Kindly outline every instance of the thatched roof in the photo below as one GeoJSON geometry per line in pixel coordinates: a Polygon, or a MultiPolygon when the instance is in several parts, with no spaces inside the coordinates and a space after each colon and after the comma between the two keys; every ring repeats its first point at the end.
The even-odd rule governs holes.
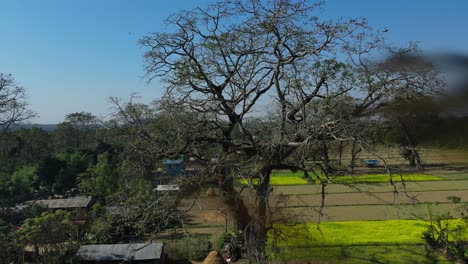
{"type": "Polygon", "coordinates": [[[219,252],[215,251],[211,251],[205,259],[203,263],[204,264],[227,264],[227,263],[224,259],[219,252]]]}

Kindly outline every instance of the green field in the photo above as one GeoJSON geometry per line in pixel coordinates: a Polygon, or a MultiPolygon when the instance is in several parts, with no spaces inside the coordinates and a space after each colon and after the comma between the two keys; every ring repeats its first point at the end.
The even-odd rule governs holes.
{"type": "Polygon", "coordinates": [[[279,253],[273,259],[272,263],[276,262],[281,263],[292,260],[298,263],[302,260],[312,263],[335,264],[373,264],[377,263],[386,264],[392,264],[396,263],[407,264],[450,264],[451,262],[445,258],[429,250],[423,245],[398,245],[394,246],[386,245],[379,245],[377,246],[340,246],[296,248],[284,248],[278,249],[279,253]]]}
{"type": "MultiPolygon", "coordinates": [[[[289,172],[275,171],[277,172],[272,172],[271,176],[270,185],[276,186],[283,185],[303,185],[312,184],[308,180],[303,178],[303,172],[289,172]]],[[[389,182],[390,178],[388,174],[367,174],[365,175],[353,176],[349,175],[343,176],[338,176],[330,179],[331,183],[343,183],[347,184],[354,183],[374,183],[389,182]]],[[[402,180],[410,182],[423,181],[439,181],[443,180],[443,178],[436,176],[426,174],[416,173],[412,173],[410,174],[401,174],[403,175],[396,174],[392,175],[392,180],[395,182],[401,182],[402,180]]],[[[237,181],[243,185],[249,184],[247,179],[241,179],[237,181]]],[[[314,183],[316,184],[320,183],[320,180],[314,177],[314,183]]],[[[256,178],[251,181],[255,184],[259,181],[256,178]]],[[[321,179],[326,179],[323,175],[321,179]]]]}
{"type": "MultiPolygon", "coordinates": [[[[276,225],[269,233],[269,242],[272,259],[279,260],[312,260],[324,263],[451,263],[444,258],[426,250],[423,244],[422,232],[426,230],[429,222],[418,220],[388,220],[386,221],[357,221],[335,222],[324,222],[319,225],[312,223],[293,225],[276,225]]],[[[452,223],[459,222],[455,219],[452,223]]]]}
{"type": "MultiPolygon", "coordinates": [[[[306,179],[304,179],[303,174],[302,172],[295,172],[297,173],[291,172],[283,172],[275,171],[277,172],[272,172],[270,181],[270,185],[276,186],[283,185],[306,185],[311,183],[306,179]]],[[[244,185],[248,184],[248,180],[246,179],[242,179],[238,180],[238,182],[243,185],[244,185]]],[[[254,179],[251,181],[255,184],[258,183],[258,179],[254,179]]]]}
{"type": "MultiPolygon", "coordinates": [[[[269,232],[269,255],[272,263],[317,263],[321,264],[360,263],[452,263],[443,256],[426,247],[422,232],[428,229],[429,210],[434,216],[450,212],[454,216],[459,216],[458,207],[446,199],[450,196],[461,197],[462,205],[468,203],[468,172],[456,168],[451,171],[435,170],[422,173],[393,174],[391,180],[396,184],[390,185],[390,175],[381,173],[371,174],[349,175],[330,177],[326,189],[326,203],[325,214],[320,218],[322,222],[317,230],[318,213],[315,211],[321,202],[321,185],[316,175],[310,174],[312,179],[305,179],[303,172],[275,171],[271,174],[271,181],[274,191],[270,202],[276,206],[271,220],[278,223],[283,219],[290,219],[287,224],[274,225],[269,232]],[[288,203],[281,204],[286,195],[288,203]],[[394,195],[394,190],[398,190],[398,195],[394,195]],[[407,197],[414,197],[418,200],[412,200],[407,197]],[[407,184],[400,183],[403,179],[407,184]]],[[[252,202],[249,193],[244,193],[245,201],[252,202]]],[[[238,184],[246,185],[248,180],[239,180],[238,184]]],[[[468,240],[468,234],[464,234],[465,240],[468,240]]],[[[251,183],[256,184],[258,180],[254,179],[251,183]]],[[[319,175],[321,179],[325,179],[324,175],[319,175]]],[[[219,219],[220,226],[223,219],[219,219]]]]}
{"type": "MultiPolygon", "coordinates": [[[[389,182],[391,177],[387,174],[367,174],[365,175],[353,176],[349,175],[345,176],[340,176],[333,179],[332,181],[336,183],[372,183],[389,182]]],[[[392,175],[392,181],[397,182],[401,182],[402,180],[410,182],[423,181],[439,181],[443,180],[443,178],[436,176],[426,174],[416,173],[410,174],[401,174],[403,175],[395,174],[392,175]]]]}
{"type": "Polygon", "coordinates": [[[275,231],[270,232],[270,238],[273,243],[275,236],[277,239],[276,244],[281,247],[286,246],[300,247],[313,246],[335,246],[342,245],[351,246],[375,244],[386,244],[390,245],[405,244],[423,244],[422,232],[428,228],[428,222],[420,220],[387,220],[385,221],[355,221],[333,222],[322,222],[318,227],[316,223],[312,223],[293,225],[281,225],[275,226],[275,231]],[[292,235],[295,238],[292,240],[287,238],[292,235]],[[280,234],[286,234],[284,237],[280,234]]]}

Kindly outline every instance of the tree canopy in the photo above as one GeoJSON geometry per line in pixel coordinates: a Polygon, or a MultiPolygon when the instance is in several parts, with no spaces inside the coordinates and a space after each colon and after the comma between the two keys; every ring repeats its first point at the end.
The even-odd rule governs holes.
{"type": "Polygon", "coordinates": [[[165,84],[164,109],[181,113],[180,109],[184,109],[195,117],[180,123],[187,132],[177,139],[186,143],[181,151],[193,155],[197,155],[199,143],[218,145],[220,152],[220,160],[212,166],[221,188],[231,204],[240,228],[248,228],[250,261],[262,263],[266,261],[265,251],[270,174],[273,169],[303,169],[296,159],[289,159],[293,154],[301,160],[307,158],[308,149],[329,139],[348,140],[358,137],[352,121],[376,115],[378,109],[396,99],[409,99],[416,94],[426,94],[438,89],[433,68],[426,68],[415,71],[382,67],[375,60],[376,56],[391,52],[401,54],[418,51],[413,45],[405,49],[392,49],[384,42],[383,33],[372,29],[363,18],[333,21],[320,18],[321,3],[289,0],[252,1],[236,0],[231,1],[219,1],[202,8],[177,13],[167,19],[167,30],[151,34],[141,39],[140,45],[146,49],[145,58],[146,75],[149,81],[158,78],[165,84]],[[258,184],[250,185],[256,197],[256,213],[249,217],[242,217],[245,211],[236,199],[232,185],[233,177],[258,178],[258,184]],[[246,124],[253,117],[262,117],[262,133],[246,124]]]}

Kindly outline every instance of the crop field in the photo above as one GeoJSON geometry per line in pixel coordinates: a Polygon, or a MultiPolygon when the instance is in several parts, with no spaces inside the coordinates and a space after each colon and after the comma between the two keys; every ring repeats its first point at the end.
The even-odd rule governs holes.
{"type": "MultiPolygon", "coordinates": [[[[269,235],[270,243],[278,247],[301,247],[324,246],[336,246],[345,245],[349,246],[380,245],[423,244],[424,242],[422,235],[429,225],[429,221],[415,220],[385,220],[383,221],[349,221],[337,222],[309,223],[293,225],[275,225],[269,235]]],[[[451,220],[448,227],[455,228],[463,224],[461,220],[451,220]]]]}
{"type": "MultiPolygon", "coordinates": [[[[438,215],[449,212],[454,216],[458,215],[455,206],[451,204],[417,204],[413,205],[362,205],[340,206],[335,206],[325,207],[322,212],[324,215],[320,217],[320,221],[368,221],[398,219],[429,219],[429,212],[434,215],[438,215]]],[[[275,208],[272,214],[272,221],[281,221],[288,218],[291,223],[302,223],[315,222],[319,221],[318,206],[312,207],[297,207],[275,208]]]]}
{"type": "MultiPolygon", "coordinates": [[[[302,172],[283,172],[279,171],[277,172],[273,172],[271,176],[270,185],[282,185],[280,186],[289,185],[305,185],[314,183],[319,184],[321,180],[315,177],[313,183],[304,178],[302,172]]],[[[387,174],[364,174],[366,175],[350,176],[352,175],[339,176],[331,178],[331,182],[336,183],[373,183],[390,182],[390,176],[387,174]]],[[[410,182],[421,181],[439,181],[444,179],[437,176],[425,174],[417,173],[412,173],[410,174],[394,174],[391,176],[392,181],[397,182],[406,181],[410,182]]],[[[239,179],[238,182],[243,185],[249,184],[247,179],[239,179]]],[[[255,185],[258,181],[255,179],[252,180],[255,185]]]]}
{"type": "Polygon", "coordinates": [[[272,263],[284,263],[290,261],[294,263],[340,264],[344,263],[348,264],[366,264],[379,263],[392,264],[396,263],[407,264],[446,264],[453,263],[441,256],[429,250],[423,245],[378,245],[356,246],[326,246],[286,248],[279,248],[279,253],[273,257],[272,263]]]}
{"type": "MultiPolygon", "coordinates": [[[[431,148],[423,148],[425,147],[419,149],[420,156],[424,164],[466,164],[468,160],[468,151],[464,149],[431,148]]],[[[372,152],[361,151],[356,158],[357,160],[368,159],[375,159],[376,155],[377,155],[385,159],[389,165],[395,165],[406,164],[407,162],[401,155],[400,149],[397,147],[378,145],[369,150],[372,152]]],[[[342,154],[342,160],[349,161],[351,157],[349,147],[345,147],[342,154]]],[[[329,154],[331,160],[338,160],[338,151],[331,150],[329,154]]]]}
{"type": "Polygon", "coordinates": [[[421,233],[428,227],[427,221],[415,220],[387,220],[383,221],[347,221],[339,222],[307,223],[290,226],[284,225],[275,225],[272,232],[270,232],[270,243],[273,244],[276,231],[278,234],[276,246],[281,247],[302,247],[347,245],[351,246],[375,244],[387,244],[391,245],[402,244],[420,244],[424,243],[421,233]]]}
{"type": "MultiPolygon", "coordinates": [[[[428,222],[419,220],[388,220],[384,221],[354,221],[336,222],[310,223],[295,225],[275,225],[269,235],[269,244],[273,259],[288,260],[292,259],[323,260],[327,263],[341,263],[345,258],[347,263],[391,263],[449,263],[446,259],[427,252],[423,246],[424,242],[422,234],[428,226],[428,222]]],[[[463,223],[454,219],[449,225],[455,227],[463,223]]]]}
{"type": "MultiPolygon", "coordinates": [[[[406,182],[406,189],[409,191],[419,192],[438,191],[444,190],[448,191],[457,190],[468,190],[468,180],[450,180],[446,181],[439,181],[417,182],[406,182]]],[[[327,193],[348,193],[361,192],[370,193],[391,192],[395,191],[388,181],[383,183],[363,184],[346,185],[342,184],[331,184],[326,186],[327,193]]],[[[320,193],[321,189],[321,185],[306,185],[294,186],[274,186],[274,192],[288,195],[297,194],[307,194],[320,193]]],[[[396,185],[398,191],[403,192],[404,190],[402,184],[398,183],[396,185]]]]}
{"type": "MultiPolygon", "coordinates": [[[[270,185],[276,186],[293,185],[305,185],[310,184],[308,180],[303,178],[303,173],[285,172],[275,171],[277,172],[272,172],[270,181],[270,185]]],[[[243,185],[249,184],[247,179],[240,179],[237,182],[243,185]]],[[[255,179],[253,181],[254,185],[255,184],[259,181],[255,179]]]]}
{"type": "MultiPolygon", "coordinates": [[[[447,203],[451,202],[446,197],[453,196],[459,197],[464,201],[468,201],[468,190],[460,190],[456,191],[443,191],[421,192],[410,192],[398,194],[394,194],[393,192],[375,193],[330,193],[326,194],[325,201],[325,206],[340,206],[363,205],[401,205],[427,203],[447,203]]],[[[285,197],[282,195],[273,195],[270,200],[270,204],[282,207],[319,206],[322,201],[322,196],[318,192],[313,194],[291,195],[285,197]]]]}
{"type": "MultiPolygon", "coordinates": [[[[360,175],[354,176],[347,175],[335,177],[325,188],[325,205],[321,210],[322,196],[322,186],[316,181],[304,179],[302,172],[275,171],[271,178],[272,192],[270,198],[270,208],[269,221],[276,223],[289,223],[285,225],[275,225],[269,235],[270,254],[272,262],[283,263],[290,261],[306,261],[319,264],[334,263],[450,263],[450,261],[426,248],[421,234],[427,228],[430,217],[449,213],[455,217],[460,216],[459,209],[461,205],[468,205],[468,171],[466,167],[455,165],[451,167],[437,167],[427,170],[423,174],[409,172],[402,175],[404,184],[398,174],[393,175],[391,186],[389,175],[376,168],[363,168],[360,175]],[[461,199],[460,204],[453,204],[448,197],[455,196],[461,199]],[[320,220],[320,232],[316,227],[320,220]]],[[[234,220],[222,210],[226,208],[220,196],[208,197],[201,196],[196,201],[188,200],[181,202],[181,208],[190,209],[190,217],[187,222],[191,227],[190,233],[209,235],[214,242],[225,229],[225,224],[232,225],[234,220]]],[[[242,192],[243,199],[251,214],[255,204],[255,196],[251,194],[248,188],[242,192]]],[[[247,184],[247,180],[238,180],[239,186],[247,184]]]]}
{"type": "MultiPolygon", "coordinates": [[[[391,177],[387,174],[365,174],[367,175],[352,176],[348,175],[344,176],[340,176],[333,179],[334,183],[374,183],[389,182],[391,177]]],[[[444,180],[440,177],[426,174],[416,173],[410,174],[401,174],[403,175],[396,174],[392,174],[391,178],[393,182],[397,182],[406,181],[410,182],[421,181],[437,181],[444,180]]]]}

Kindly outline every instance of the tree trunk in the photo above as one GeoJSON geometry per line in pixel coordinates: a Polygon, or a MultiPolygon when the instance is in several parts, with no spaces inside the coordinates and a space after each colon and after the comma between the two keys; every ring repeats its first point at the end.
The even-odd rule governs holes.
{"type": "Polygon", "coordinates": [[[303,168],[304,172],[303,170],[303,178],[306,179],[310,179],[310,175],[309,175],[305,166],[305,165],[304,161],[301,161],[300,163],[300,167],[303,168]]]}
{"type": "Polygon", "coordinates": [[[328,147],[325,141],[322,141],[321,145],[322,159],[322,160],[324,164],[324,169],[326,174],[330,173],[331,171],[331,166],[328,153],[328,147]]]}
{"type": "Polygon", "coordinates": [[[248,226],[251,221],[251,218],[243,200],[235,189],[234,186],[234,179],[228,175],[227,169],[222,169],[218,174],[217,181],[218,179],[218,185],[221,191],[224,198],[224,203],[229,207],[234,219],[236,229],[240,230],[244,230],[248,226]]]}
{"type": "MultiPolygon", "coordinates": [[[[224,203],[229,207],[229,210],[233,217],[235,229],[244,232],[244,238],[250,236],[250,231],[249,233],[248,227],[251,222],[251,217],[246,206],[245,205],[244,201],[234,187],[234,179],[230,177],[227,169],[223,168],[218,171],[217,175],[218,185],[222,193],[224,199],[224,203]]],[[[236,261],[242,257],[242,249],[239,243],[228,243],[228,247],[230,252],[230,257],[232,261],[236,261]]],[[[226,216],[226,222],[227,220],[227,214],[226,216]]]]}
{"type": "Polygon", "coordinates": [[[417,144],[417,142],[414,137],[410,134],[406,125],[403,121],[399,120],[401,130],[405,137],[407,142],[408,148],[409,149],[411,153],[410,154],[411,158],[410,161],[410,165],[414,167],[419,171],[423,171],[424,170],[419,153],[416,148],[417,144]]]}
{"type": "Polygon", "coordinates": [[[424,169],[424,168],[421,161],[418,150],[413,147],[411,149],[413,157],[414,157],[414,163],[416,164],[414,164],[417,170],[419,171],[423,171],[424,169]]]}
{"type": "Polygon", "coordinates": [[[342,155],[344,147],[343,143],[341,140],[339,143],[339,147],[338,152],[339,150],[338,165],[340,165],[341,167],[342,163],[342,155]]]}
{"type": "Polygon", "coordinates": [[[356,157],[359,152],[361,152],[362,149],[360,148],[361,147],[357,148],[356,140],[354,140],[352,145],[351,152],[351,158],[350,163],[348,169],[348,170],[350,174],[354,174],[354,170],[356,161],[356,157]]]}
{"type": "Polygon", "coordinates": [[[263,169],[259,178],[259,183],[256,190],[257,201],[256,202],[256,215],[253,224],[253,229],[251,235],[249,239],[249,263],[261,263],[259,264],[267,263],[266,249],[267,241],[267,215],[268,201],[270,189],[270,175],[272,170],[269,168],[265,168],[267,169],[263,169]]]}

